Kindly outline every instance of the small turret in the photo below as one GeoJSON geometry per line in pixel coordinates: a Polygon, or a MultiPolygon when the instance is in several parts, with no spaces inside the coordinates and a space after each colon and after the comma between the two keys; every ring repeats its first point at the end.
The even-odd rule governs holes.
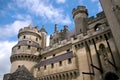
{"type": "Polygon", "coordinates": [[[67,32],[68,30],[68,26],[66,25],[64,25],[64,31],[67,32]]]}
{"type": "Polygon", "coordinates": [[[12,54],[10,58],[12,66],[11,67],[11,73],[15,72],[17,68],[21,67],[23,64],[30,72],[32,68],[35,64],[36,64],[39,59],[38,60],[39,51],[41,47],[41,41],[42,43],[41,38],[41,34],[39,32],[38,28],[33,26],[33,25],[30,24],[28,27],[25,27],[19,30],[18,37],[19,41],[18,42],[12,49],[12,54]]]}
{"type": "Polygon", "coordinates": [[[42,42],[41,44],[41,48],[45,48],[46,46],[46,37],[47,33],[43,25],[41,29],[40,28],[42,42]]]}
{"type": "Polygon", "coordinates": [[[55,24],[55,34],[57,32],[58,34],[58,26],[59,25],[55,24]]]}
{"type": "Polygon", "coordinates": [[[50,46],[52,46],[53,42],[53,37],[54,36],[50,35],[50,46]]]}
{"type": "Polygon", "coordinates": [[[87,22],[88,14],[87,10],[85,6],[78,6],[77,9],[73,9],[72,13],[73,15],[74,20],[76,29],[76,35],[78,35],[82,33],[85,35],[87,32],[87,25],[88,27],[87,22]]]}

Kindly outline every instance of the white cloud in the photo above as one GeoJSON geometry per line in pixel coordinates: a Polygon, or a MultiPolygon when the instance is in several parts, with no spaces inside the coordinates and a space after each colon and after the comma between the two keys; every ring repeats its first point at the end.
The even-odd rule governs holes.
{"type": "Polygon", "coordinates": [[[56,0],[57,3],[65,3],[67,1],[65,0],[56,0]]]}
{"type": "Polygon", "coordinates": [[[4,80],[2,79],[1,78],[2,78],[4,74],[9,73],[10,69],[10,63],[11,65],[10,60],[11,50],[13,46],[18,42],[14,41],[12,42],[8,41],[1,41],[0,43],[0,80],[4,80]]]}
{"type": "Polygon", "coordinates": [[[30,15],[26,15],[16,14],[17,15],[13,15],[12,17],[19,20],[31,20],[31,16],[30,15]]]}
{"type": "Polygon", "coordinates": [[[31,20],[17,20],[13,22],[14,23],[4,25],[1,27],[0,28],[0,40],[10,38],[8,37],[12,37],[16,35],[17,35],[18,32],[20,28],[28,26],[31,22],[31,20]]]}
{"type": "Polygon", "coordinates": [[[63,9],[59,8],[56,8],[52,6],[54,5],[50,4],[49,0],[16,0],[16,2],[18,6],[18,7],[27,9],[27,10],[33,14],[38,15],[36,16],[41,16],[43,18],[52,22],[52,23],[56,23],[56,22],[60,24],[71,24],[71,20],[70,20],[69,16],[65,15],[63,9]]]}

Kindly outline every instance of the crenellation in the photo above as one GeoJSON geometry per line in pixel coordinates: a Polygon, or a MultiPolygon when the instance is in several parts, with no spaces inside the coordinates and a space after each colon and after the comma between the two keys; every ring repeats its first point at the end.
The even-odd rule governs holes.
{"type": "Polygon", "coordinates": [[[88,18],[88,23],[89,25],[100,20],[101,19],[105,18],[105,16],[104,12],[99,12],[101,13],[96,14],[96,17],[92,16],[88,18]]]}
{"type": "Polygon", "coordinates": [[[77,6],[77,8],[75,8],[72,10],[73,18],[75,18],[73,17],[79,13],[86,13],[88,16],[88,14],[87,10],[85,6],[77,6]]]}

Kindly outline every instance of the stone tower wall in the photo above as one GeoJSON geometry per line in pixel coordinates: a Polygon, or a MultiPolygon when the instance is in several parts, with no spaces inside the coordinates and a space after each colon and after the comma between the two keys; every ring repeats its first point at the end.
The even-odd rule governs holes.
{"type": "Polygon", "coordinates": [[[80,34],[81,33],[86,34],[88,25],[87,24],[87,19],[88,15],[87,10],[85,6],[78,6],[77,9],[73,9],[72,13],[73,15],[74,20],[76,28],[76,35],[80,34]]]}
{"type": "Polygon", "coordinates": [[[19,40],[17,44],[12,48],[12,54],[10,59],[11,59],[12,66],[11,67],[11,73],[15,72],[17,68],[21,67],[23,65],[30,71],[32,70],[33,66],[37,63],[38,59],[38,57],[40,50],[41,46],[44,46],[42,45],[41,45],[42,39],[41,34],[37,28],[35,27],[26,27],[24,28],[19,30],[18,36],[19,40]]]}

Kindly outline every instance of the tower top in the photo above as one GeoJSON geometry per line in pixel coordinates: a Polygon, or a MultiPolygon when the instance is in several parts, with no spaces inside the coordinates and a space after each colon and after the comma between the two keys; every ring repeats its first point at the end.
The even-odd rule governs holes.
{"type": "Polygon", "coordinates": [[[42,29],[41,27],[40,32],[44,32],[47,33],[44,27],[44,25],[42,25],[42,29]]]}
{"type": "Polygon", "coordinates": [[[76,17],[74,16],[80,13],[86,13],[84,14],[88,15],[88,12],[85,6],[77,6],[77,8],[75,8],[72,10],[73,18],[76,17]]]}

